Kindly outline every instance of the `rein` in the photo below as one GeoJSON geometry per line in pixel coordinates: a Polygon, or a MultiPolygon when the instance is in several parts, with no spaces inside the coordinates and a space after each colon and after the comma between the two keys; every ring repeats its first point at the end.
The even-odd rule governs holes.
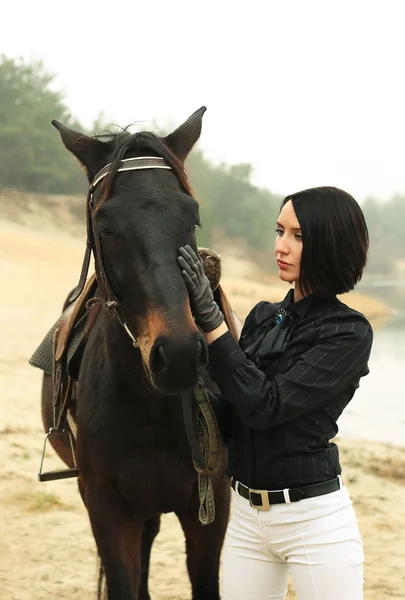
{"type": "MultiPolygon", "coordinates": [[[[187,435],[191,449],[194,467],[198,474],[198,483],[200,507],[199,512],[199,521],[204,525],[211,523],[215,517],[215,508],[213,488],[211,478],[219,469],[221,465],[221,441],[217,422],[203,381],[200,376],[195,387],[181,395],[182,399],[183,417],[187,435]],[[194,394],[195,402],[191,401],[194,394]]],[[[76,300],[84,289],[88,273],[92,252],[98,264],[101,281],[107,295],[107,300],[97,297],[91,298],[86,305],[88,309],[96,303],[100,303],[112,316],[116,318],[130,338],[134,347],[139,349],[139,342],[132,332],[125,318],[121,304],[113,292],[109,282],[103,259],[101,240],[96,220],[93,216],[94,208],[93,195],[97,185],[110,173],[111,167],[110,162],[96,174],[89,187],[86,206],[87,236],[85,252],[78,284],[69,298],[70,303],[76,300]]],[[[117,172],[147,169],[172,169],[161,157],[140,157],[121,160],[117,172]]],[[[77,433],[75,424],[68,411],[67,417],[71,430],[75,438],[77,433]]]]}
{"type": "Polygon", "coordinates": [[[207,390],[201,377],[199,377],[193,391],[196,403],[192,401],[192,395],[190,391],[182,394],[183,415],[187,434],[192,453],[194,467],[198,474],[198,484],[200,505],[199,510],[199,519],[202,525],[207,525],[215,520],[215,506],[212,482],[212,476],[218,472],[222,463],[221,440],[219,429],[209,398],[207,390]]]}

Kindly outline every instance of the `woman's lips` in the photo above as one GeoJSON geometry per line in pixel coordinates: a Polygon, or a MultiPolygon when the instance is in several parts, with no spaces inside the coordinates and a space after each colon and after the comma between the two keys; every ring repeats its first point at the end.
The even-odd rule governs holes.
{"type": "Polygon", "coordinates": [[[291,266],[290,264],[280,260],[277,260],[277,262],[279,269],[283,269],[284,270],[291,266]]]}

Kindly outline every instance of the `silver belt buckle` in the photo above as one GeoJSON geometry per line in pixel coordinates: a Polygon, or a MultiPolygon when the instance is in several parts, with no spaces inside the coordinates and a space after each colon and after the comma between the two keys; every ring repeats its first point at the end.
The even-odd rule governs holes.
{"type": "Polygon", "coordinates": [[[270,510],[270,504],[268,492],[264,490],[259,490],[248,488],[249,490],[249,502],[252,508],[259,510],[265,511],[270,510]],[[261,496],[262,504],[260,505],[255,505],[252,501],[252,499],[251,494],[253,493],[257,494],[261,496]]]}

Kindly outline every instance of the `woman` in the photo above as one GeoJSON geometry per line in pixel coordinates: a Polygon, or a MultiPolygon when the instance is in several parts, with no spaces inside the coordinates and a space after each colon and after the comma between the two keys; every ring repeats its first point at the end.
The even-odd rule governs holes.
{"type": "Polygon", "coordinates": [[[344,191],[329,186],[300,191],[284,199],[277,222],[275,252],[281,280],[295,284],[281,303],[259,302],[248,315],[238,344],[232,337],[214,300],[200,261],[189,246],[180,249],[179,263],[190,295],[190,302],[197,322],[205,334],[209,349],[211,373],[220,390],[221,430],[228,439],[229,455],[228,473],[232,478],[233,508],[224,545],[222,571],[222,600],[284,599],[290,572],[299,600],[360,600],[363,596],[363,553],[362,542],[349,493],[342,479],[337,446],[329,441],[338,433],[337,420],[357,389],[360,378],[368,374],[368,363],[372,342],[372,329],[365,317],[339,301],[336,296],[352,289],[361,278],[368,251],[368,231],[361,209],[354,199],[344,191]]]}

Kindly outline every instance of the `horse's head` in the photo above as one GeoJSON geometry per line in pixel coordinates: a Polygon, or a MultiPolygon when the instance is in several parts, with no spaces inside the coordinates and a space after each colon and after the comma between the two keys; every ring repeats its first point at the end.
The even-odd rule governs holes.
{"type": "Polygon", "coordinates": [[[203,106],[175,131],[163,139],[149,132],[130,133],[123,131],[104,141],[100,138],[92,138],[69,129],[54,121],[65,145],[85,167],[91,185],[88,234],[95,255],[96,269],[104,300],[114,300],[119,319],[138,344],[147,370],[155,387],[165,393],[175,393],[194,386],[199,367],[207,362],[207,347],[193,320],[187,290],[177,263],[178,248],[187,244],[197,250],[195,230],[199,225],[199,207],[193,196],[183,166],[184,161],[199,137],[205,108],[203,106]],[[140,161],[125,160],[138,157],[160,157],[151,161],[151,166],[140,161]],[[107,174],[98,181],[104,167],[109,164],[107,174]],[[120,170],[127,165],[133,166],[134,170],[120,170]]]}

